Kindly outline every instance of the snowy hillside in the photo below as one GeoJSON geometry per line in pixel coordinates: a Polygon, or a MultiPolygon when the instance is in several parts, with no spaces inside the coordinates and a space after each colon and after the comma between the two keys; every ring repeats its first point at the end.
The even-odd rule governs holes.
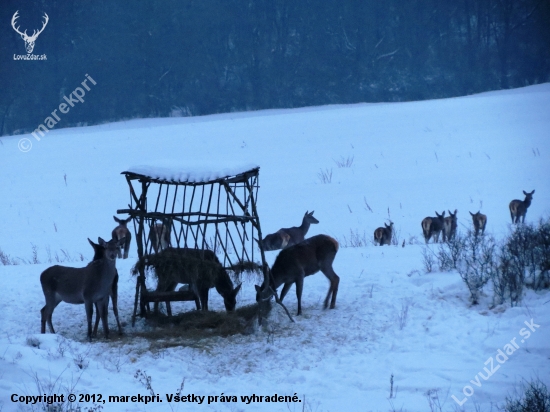
{"type": "MultiPolygon", "coordinates": [[[[444,100],[390,104],[365,104],[215,115],[196,118],[144,119],[90,127],[52,130],[37,142],[32,135],[0,138],[0,165],[3,193],[0,199],[0,251],[17,265],[0,266],[0,284],[5,294],[0,303],[0,411],[33,409],[11,401],[11,397],[56,393],[119,395],[151,395],[140,379],[151,376],[152,387],[163,403],[100,403],[106,411],[146,410],[247,411],[430,411],[428,398],[438,398],[444,411],[491,411],[525,379],[538,377],[550,385],[550,294],[528,291],[521,306],[489,308],[490,290],[478,306],[470,306],[466,287],[456,272],[426,274],[423,269],[421,220],[438,212],[457,209],[459,231],[472,227],[469,212],[480,211],[488,216],[487,232],[500,239],[510,232],[509,201],[523,198],[522,191],[536,190],[525,221],[533,222],[550,215],[550,84],[444,100]],[[321,273],[305,279],[302,314],[293,325],[277,307],[267,329],[252,334],[203,339],[191,343],[174,337],[145,339],[151,329],[143,318],[131,327],[135,283],[129,272],[138,255],[133,242],[128,260],[119,260],[119,307],[126,335],[87,343],[84,306],[61,303],[52,316],[57,335],[38,333],[44,299],[39,280],[40,273],[58,260],[80,268],[94,255],[86,239],[110,238],[115,212],[129,204],[129,190],[121,172],[134,165],[222,163],[226,161],[260,165],[259,213],[264,234],[299,224],[305,211],[313,210],[320,223],[312,226],[308,235],[329,234],[341,242],[333,267],[341,279],[335,311],[321,309],[329,283],[321,273]],[[375,247],[371,242],[373,231],[391,218],[394,223],[400,246],[375,247]],[[487,362],[515,338],[519,348],[485,381],[487,362]],[[168,403],[166,394],[174,394],[184,381],[183,394],[205,396],[203,404],[168,403]],[[296,395],[300,402],[248,402],[243,397],[254,395],[296,395]],[[237,402],[221,402],[221,396],[237,396],[237,402]],[[345,247],[358,240],[365,241],[362,247],[345,247]],[[531,330],[528,339],[520,330],[531,330]],[[219,398],[208,405],[208,396],[219,398]]],[[[238,307],[255,302],[253,280],[244,283],[237,302],[238,307]]],[[[210,293],[211,310],[223,311],[223,299],[213,289],[210,293]]],[[[293,315],[297,308],[293,288],[284,301],[293,315]]],[[[182,302],[175,311],[191,310],[193,305],[182,302]]],[[[278,252],[266,252],[271,264],[278,252]]],[[[111,330],[117,328],[110,312],[111,330]]]]}

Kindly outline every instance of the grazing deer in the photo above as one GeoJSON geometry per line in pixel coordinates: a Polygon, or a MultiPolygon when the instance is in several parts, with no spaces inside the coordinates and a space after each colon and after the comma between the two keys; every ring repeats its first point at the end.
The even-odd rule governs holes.
{"type": "Polygon", "coordinates": [[[256,298],[257,302],[267,300],[274,294],[276,289],[282,284],[284,285],[280,295],[280,301],[282,301],[292,285],[296,283],[296,292],[298,304],[297,316],[302,314],[301,299],[304,281],[305,277],[321,271],[330,281],[329,290],[324,302],[325,309],[331,299],[330,308],[334,309],[340,279],[333,269],[332,265],[339,247],[338,242],[334,239],[326,235],[316,235],[302,242],[281,251],[277,257],[271,269],[269,279],[269,286],[263,290],[261,286],[255,285],[257,293],[256,298]]]}
{"type": "Polygon", "coordinates": [[[531,204],[533,195],[535,191],[534,189],[531,193],[526,193],[528,192],[523,191],[525,198],[523,201],[515,199],[510,202],[509,206],[512,222],[517,224],[522,217],[522,223],[524,223],[526,213],[528,208],[531,204]]]}
{"type": "Polygon", "coordinates": [[[117,241],[113,239],[108,242],[99,237],[98,244],[104,248],[103,257],[89,263],[86,267],[76,268],[55,265],[45,270],[40,277],[41,284],[46,302],[45,306],[41,309],[41,333],[45,333],[47,322],[51,333],[55,333],[52,322],[52,314],[57,305],[62,301],[73,304],[84,304],[87,317],[88,330],[87,337],[91,342],[92,336],[92,320],[94,303],[100,308],[105,337],[108,338],[109,331],[108,326],[108,311],[104,309],[108,304],[108,299],[111,292],[116,274],[116,265],[117,251],[124,242],[124,238],[117,241]]]}
{"type": "MultiPolygon", "coordinates": [[[[118,303],[118,281],[119,277],[118,272],[115,268],[115,277],[111,289],[110,296],[113,306],[113,311],[117,323],[119,334],[122,335],[122,328],[119,319],[117,301],[118,303]]],[[[103,310],[108,310],[109,299],[107,297],[105,300],[106,307],[102,307],[97,303],[95,304],[96,308],[96,317],[95,324],[93,330],[92,336],[96,338],[100,318],[100,314],[101,314],[103,310]]],[[[93,261],[101,259],[105,257],[105,247],[95,243],[88,238],[89,243],[90,243],[94,250],[94,254],[93,261]]]]}
{"type": "Polygon", "coordinates": [[[393,232],[393,222],[390,221],[390,225],[389,226],[385,223],[384,222],[385,227],[381,227],[377,228],[374,232],[374,240],[375,244],[379,244],[380,246],[385,245],[390,245],[391,243],[393,232]]]}
{"type": "Polygon", "coordinates": [[[445,210],[441,215],[436,212],[436,217],[427,217],[422,220],[421,224],[426,244],[433,235],[434,241],[436,244],[439,240],[439,235],[443,228],[444,224],[445,210]]]}
{"type": "Polygon", "coordinates": [[[262,244],[265,251],[268,251],[282,249],[295,245],[303,241],[308,231],[311,224],[317,224],[320,222],[313,216],[314,210],[310,214],[307,210],[300,227],[283,228],[273,234],[268,235],[263,239],[262,244]]]}
{"type": "Polygon", "coordinates": [[[162,220],[162,223],[157,223],[153,225],[149,233],[149,239],[152,244],[155,253],[164,250],[170,246],[170,234],[172,226],[173,218],[166,218],[162,220]]]}
{"type": "Polygon", "coordinates": [[[468,212],[471,214],[475,231],[475,236],[478,236],[479,232],[483,235],[486,227],[487,219],[486,215],[482,214],[481,214],[479,210],[478,212],[474,214],[472,212],[468,212]]]}
{"type": "Polygon", "coordinates": [[[453,240],[456,234],[457,224],[457,212],[456,208],[453,214],[449,209],[449,216],[444,218],[443,235],[443,242],[445,242],[453,240]]]}
{"type": "Polygon", "coordinates": [[[131,217],[127,219],[119,219],[115,216],[113,216],[114,220],[119,224],[112,232],[112,239],[119,240],[123,238],[125,239],[124,248],[124,255],[122,257],[122,247],[119,249],[118,256],[119,259],[123,257],[125,260],[128,256],[132,235],[127,227],[127,223],[131,222],[131,217]]]}
{"type": "MultiPolygon", "coordinates": [[[[157,291],[161,292],[174,291],[178,283],[189,284],[191,289],[198,297],[199,301],[195,300],[197,309],[208,310],[208,300],[209,290],[214,287],[223,298],[225,307],[228,312],[235,310],[236,304],[236,296],[240,290],[241,284],[235,288],[226,270],[222,265],[213,251],[187,248],[173,248],[169,247],[155,254],[147,255],[140,258],[132,270],[132,274],[137,275],[142,268],[153,267],[158,279],[157,291]]],[[[159,304],[155,304],[156,309],[159,304]]]]}

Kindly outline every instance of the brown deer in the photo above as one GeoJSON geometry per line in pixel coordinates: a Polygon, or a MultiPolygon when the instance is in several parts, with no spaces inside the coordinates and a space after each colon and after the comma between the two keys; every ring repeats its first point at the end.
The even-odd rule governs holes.
{"type": "Polygon", "coordinates": [[[483,235],[486,227],[487,219],[486,215],[482,214],[481,214],[479,210],[478,212],[474,214],[472,212],[468,212],[471,214],[475,231],[475,236],[478,236],[479,232],[483,235]]]}
{"type": "Polygon", "coordinates": [[[307,210],[299,227],[283,228],[273,234],[268,235],[263,239],[262,244],[264,250],[267,251],[283,249],[299,243],[303,241],[308,231],[311,224],[318,224],[319,222],[313,215],[314,211],[310,212],[310,214],[307,210]]]}
{"type": "Polygon", "coordinates": [[[290,235],[283,231],[284,230],[280,230],[272,234],[267,235],[263,240],[262,243],[264,251],[268,251],[284,249],[287,245],[290,239],[290,235]]]}
{"type": "Polygon", "coordinates": [[[393,222],[390,221],[390,225],[384,224],[385,227],[381,227],[377,228],[374,232],[374,239],[375,245],[377,244],[381,246],[384,245],[390,245],[391,243],[393,232],[393,222]]]}
{"type": "Polygon", "coordinates": [[[456,208],[453,214],[449,209],[449,216],[444,218],[443,235],[443,242],[451,241],[455,238],[457,227],[457,211],[456,208]]]}
{"type": "Polygon", "coordinates": [[[171,243],[170,240],[170,234],[172,226],[173,218],[166,218],[162,220],[162,223],[157,223],[152,226],[149,235],[149,239],[153,246],[153,250],[157,253],[169,247],[171,243]]]}
{"type": "Polygon", "coordinates": [[[52,322],[52,314],[57,305],[62,301],[73,304],[84,304],[87,318],[88,330],[87,337],[91,342],[92,336],[92,320],[94,303],[100,308],[105,337],[108,338],[109,333],[108,322],[108,313],[106,309],[116,274],[116,265],[117,251],[124,242],[124,238],[117,241],[113,239],[108,242],[99,237],[98,244],[104,248],[103,257],[89,263],[86,267],[76,268],[55,265],[45,270],[40,276],[40,280],[46,303],[41,310],[41,333],[45,333],[47,322],[51,333],[55,333],[52,322]]]}
{"type": "Polygon", "coordinates": [[[442,230],[444,225],[445,211],[441,215],[436,212],[436,217],[427,217],[422,220],[421,224],[426,244],[429,240],[433,236],[435,244],[439,241],[439,235],[442,230]]]}
{"type": "Polygon", "coordinates": [[[298,315],[302,314],[301,302],[304,280],[306,276],[312,275],[320,271],[330,280],[329,290],[324,302],[324,308],[327,308],[330,299],[330,308],[334,309],[340,279],[333,269],[332,265],[339,247],[338,242],[334,239],[326,235],[316,235],[281,251],[277,257],[270,271],[269,285],[265,287],[255,286],[257,293],[256,298],[257,302],[268,300],[274,294],[276,289],[282,284],[284,285],[280,295],[280,301],[282,301],[292,285],[296,283],[296,292],[298,304],[298,315]]]}
{"type": "Polygon", "coordinates": [[[131,241],[132,237],[127,225],[131,220],[132,218],[125,219],[120,219],[113,215],[114,220],[119,224],[112,232],[112,239],[119,240],[123,238],[125,239],[124,248],[123,246],[124,251],[124,255],[122,255],[122,246],[119,250],[118,255],[119,260],[121,258],[127,259],[128,255],[131,241]]]}
{"type": "Polygon", "coordinates": [[[528,208],[531,204],[533,196],[535,190],[531,191],[533,192],[528,193],[523,191],[525,198],[523,201],[515,199],[510,202],[509,207],[512,223],[515,224],[519,223],[521,217],[522,219],[522,223],[524,223],[526,213],[528,208]]]}
{"type": "MultiPolygon", "coordinates": [[[[110,293],[110,297],[112,302],[113,308],[113,312],[117,323],[119,334],[122,335],[123,331],[119,320],[118,309],[118,281],[119,277],[118,272],[115,268],[115,276],[110,293]]],[[[96,338],[100,317],[103,310],[108,310],[109,299],[105,299],[104,305],[105,303],[107,306],[100,307],[98,303],[95,304],[96,310],[96,317],[95,324],[93,330],[92,336],[96,338]]],[[[105,257],[105,247],[95,243],[88,238],[89,243],[90,243],[94,250],[94,254],[93,261],[101,259],[105,257]]]]}
{"type": "Polygon", "coordinates": [[[132,270],[132,274],[137,275],[142,268],[153,267],[158,278],[157,291],[161,292],[174,291],[178,283],[189,284],[191,289],[199,297],[196,301],[197,310],[201,309],[207,311],[209,290],[214,287],[223,298],[225,307],[228,312],[235,310],[236,304],[236,296],[240,290],[241,284],[235,288],[226,270],[222,265],[213,251],[187,248],[173,248],[169,247],[155,254],[147,255],[140,258],[132,270]]]}

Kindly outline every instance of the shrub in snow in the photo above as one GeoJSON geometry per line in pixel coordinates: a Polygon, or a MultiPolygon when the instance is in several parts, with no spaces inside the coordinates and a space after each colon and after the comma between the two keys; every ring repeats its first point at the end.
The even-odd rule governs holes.
{"type": "Polygon", "coordinates": [[[523,394],[512,397],[507,397],[505,406],[502,410],[505,412],[550,412],[550,394],[547,387],[544,383],[537,379],[526,384],[523,388],[523,394]]]}

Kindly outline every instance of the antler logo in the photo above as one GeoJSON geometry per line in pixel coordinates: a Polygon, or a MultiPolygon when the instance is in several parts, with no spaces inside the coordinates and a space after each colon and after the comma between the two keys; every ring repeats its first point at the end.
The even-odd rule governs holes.
{"type": "Polygon", "coordinates": [[[20,26],[16,27],[16,21],[18,18],[18,11],[16,11],[13,16],[11,22],[13,28],[21,37],[25,42],[25,47],[28,54],[32,53],[34,48],[36,39],[46,26],[49,20],[48,14],[44,13],[44,19],[43,25],[41,29],[37,31],[33,29],[33,34],[30,36],[27,35],[26,30],[22,33],[19,29],[20,26]]]}

